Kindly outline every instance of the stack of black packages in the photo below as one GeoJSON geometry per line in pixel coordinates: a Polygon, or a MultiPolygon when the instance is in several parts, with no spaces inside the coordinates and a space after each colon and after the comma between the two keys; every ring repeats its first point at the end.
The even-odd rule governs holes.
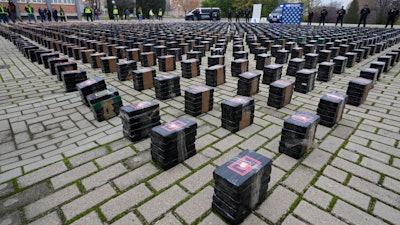
{"type": "Polygon", "coordinates": [[[236,132],[243,129],[247,127],[253,123],[255,106],[253,98],[244,96],[236,96],[235,98],[225,101],[221,103],[222,113],[222,127],[232,132],[236,132]]]}
{"type": "Polygon", "coordinates": [[[158,58],[159,70],[165,72],[177,70],[176,69],[175,59],[173,55],[165,55],[163,56],[159,56],[158,58]]]}
{"type": "Polygon", "coordinates": [[[167,55],[167,47],[165,46],[155,46],[154,48],[155,52],[158,57],[160,56],[167,55]]]}
{"type": "Polygon", "coordinates": [[[68,71],[63,71],[60,76],[62,81],[63,81],[66,91],[66,92],[70,92],[78,90],[77,89],[77,84],[87,80],[87,74],[85,70],[66,70],[68,71]]]}
{"type": "Polygon", "coordinates": [[[41,54],[41,61],[42,61],[45,68],[47,69],[49,68],[49,64],[48,59],[55,58],[59,58],[59,53],[48,53],[44,54],[41,54]]]}
{"type": "Polygon", "coordinates": [[[318,63],[318,57],[319,55],[315,53],[309,53],[305,55],[305,61],[304,68],[309,69],[315,69],[318,63]]]}
{"type": "Polygon", "coordinates": [[[237,92],[238,95],[247,96],[251,96],[259,92],[259,82],[261,74],[259,72],[253,71],[249,71],[239,75],[238,85],[237,92]]]}
{"type": "Polygon", "coordinates": [[[291,56],[292,60],[294,58],[303,58],[303,48],[293,48],[291,51],[291,56]]]}
{"type": "Polygon", "coordinates": [[[271,48],[271,54],[273,57],[277,57],[277,51],[282,49],[282,45],[272,45],[271,48]]]}
{"type": "Polygon", "coordinates": [[[127,48],[127,46],[117,46],[116,48],[115,46],[116,52],[116,56],[120,59],[126,58],[125,57],[125,51],[127,48]]]}
{"type": "Polygon", "coordinates": [[[66,58],[59,57],[55,58],[49,58],[48,61],[49,66],[51,74],[53,75],[57,75],[56,65],[55,67],[55,65],[59,63],[68,62],[68,59],[66,58]]]}
{"type": "Polygon", "coordinates": [[[63,63],[59,63],[55,64],[56,71],[57,77],[59,81],[62,81],[62,78],[61,73],[65,71],[73,70],[77,70],[77,63],[75,62],[61,62],[63,63]]]}
{"type": "Polygon", "coordinates": [[[298,92],[306,94],[307,93],[313,90],[315,85],[316,71],[312,70],[305,69],[301,70],[296,73],[295,88],[294,90],[298,92]]]}
{"type": "Polygon", "coordinates": [[[356,62],[358,63],[362,61],[364,59],[365,51],[364,49],[354,49],[353,52],[355,52],[357,55],[356,62]]]}
{"type": "Polygon", "coordinates": [[[132,72],[133,70],[137,70],[137,65],[136,61],[132,60],[127,60],[129,61],[125,61],[117,63],[117,68],[118,66],[117,73],[118,79],[121,81],[131,80],[132,78],[132,72]]]}
{"type": "Polygon", "coordinates": [[[81,59],[83,64],[88,63],[90,63],[91,59],[90,58],[91,54],[92,54],[96,51],[92,49],[85,49],[87,50],[83,50],[79,53],[81,54],[81,59]]]}
{"type": "Polygon", "coordinates": [[[198,59],[201,66],[202,54],[200,51],[191,51],[187,53],[187,59],[198,59]]]}
{"type": "Polygon", "coordinates": [[[304,55],[305,54],[314,53],[315,51],[315,45],[313,44],[307,44],[303,46],[304,55]]]}
{"type": "Polygon", "coordinates": [[[284,126],[282,132],[281,140],[279,144],[279,152],[283,153],[294,158],[298,159],[301,157],[312,147],[314,139],[317,126],[320,120],[320,116],[313,114],[305,112],[297,112],[297,113],[284,120],[284,126]]]}
{"type": "Polygon", "coordinates": [[[318,63],[325,62],[330,62],[332,53],[330,50],[322,50],[317,54],[319,54],[318,59],[318,63]]]}
{"type": "Polygon", "coordinates": [[[38,64],[43,64],[43,61],[41,56],[45,54],[50,54],[53,52],[49,50],[37,50],[39,51],[35,51],[35,53],[38,64]]]}
{"type": "Polygon", "coordinates": [[[234,77],[236,77],[240,74],[248,71],[249,64],[249,60],[247,59],[238,59],[231,61],[231,75],[234,77]]]}
{"type": "Polygon", "coordinates": [[[37,62],[36,52],[39,51],[43,51],[43,49],[29,49],[28,51],[28,55],[31,62],[37,62]]]}
{"type": "Polygon", "coordinates": [[[90,94],[86,97],[92,111],[96,120],[100,122],[106,120],[107,120],[116,116],[119,115],[120,109],[122,105],[122,101],[121,97],[120,97],[117,89],[113,88],[110,88],[105,90],[97,92],[90,94]]]}
{"type": "Polygon", "coordinates": [[[371,68],[379,69],[378,70],[377,80],[380,80],[380,77],[383,72],[384,68],[386,64],[385,62],[377,61],[373,61],[375,62],[371,62],[370,67],[371,68]]]}
{"type": "Polygon", "coordinates": [[[357,56],[357,53],[351,52],[347,52],[345,55],[345,56],[347,59],[346,67],[349,68],[353,67],[355,65],[357,56]]]}
{"type": "Polygon", "coordinates": [[[294,81],[293,81],[281,79],[270,84],[269,95],[267,104],[272,107],[279,109],[285,106],[291,102],[291,100],[294,88],[294,81]]]}
{"type": "Polygon", "coordinates": [[[102,57],[101,60],[101,64],[102,72],[105,73],[110,73],[117,72],[117,69],[118,57],[114,56],[109,56],[107,57],[102,57]]]}
{"type": "Polygon", "coordinates": [[[348,95],[348,101],[347,103],[351,105],[358,106],[364,103],[368,95],[370,89],[372,89],[373,85],[372,80],[366,79],[360,77],[350,81],[349,84],[346,94],[348,95]]]}
{"type": "Polygon", "coordinates": [[[155,76],[156,78],[156,71],[154,68],[146,67],[148,68],[144,68],[137,70],[132,71],[132,77],[134,89],[139,91],[149,89],[154,87],[153,82],[155,76]]]}
{"type": "Polygon", "coordinates": [[[271,64],[264,67],[263,72],[264,72],[263,77],[262,83],[265,84],[269,84],[275,81],[280,79],[282,75],[282,70],[283,66],[280,64],[271,64]]]}
{"type": "Polygon", "coordinates": [[[161,100],[164,100],[176,97],[177,96],[181,96],[180,85],[180,77],[177,75],[170,74],[172,75],[165,75],[154,77],[154,85],[155,89],[156,97],[161,100]]]}
{"type": "Polygon", "coordinates": [[[79,53],[83,50],[85,50],[88,48],[84,47],[74,47],[73,50],[73,58],[76,60],[81,60],[81,53],[79,53]]]}
{"type": "Polygon", "coordinates": [[[128,49],[125,51],[127,58],[127,60],[133,60],[137,62],[141,61],[140,60],[140,54],[141,50],[138,48],[134,48],[132,49],[128,49]]]}
{"type": "Polygon", "coordinates": [[[211,55],[224,55],[225,53],[224,48],[211,48],[211,55]]]}
{"type": "Polygon", "coordinates": [[[233,52],[233,55],[234,59],[248,59],[248,52],[246,51],[236,51],[238,52],[233,52]]]}
{"type": "MultiPolygon", "coordinates": [[[[167,53],[169,55],[173,55],[175,56],[175,60],[177,61],[181,61],[182,59],[182,52],[181,48],[168,48],[167,53]]],[[[200,60],[201,62],[201,59],[200,60]]]]}
{"type": "Polygon", "coordinates": [[[320,124],[328,127],[332,127],[338,122],[342,119],[343,114],[346,102],[347,102],[348,97],[347,95],[336,92],[331,92],[321,97],[319,104],[318,103],[317,113],[320,117],[320,124]]]}
{"type": "Polygon", "coordinates": [[[206,68],[206,85],[214,87],[224,84],[226,80],[225,69],[225,65],[215,65],[208,68],[206,68]]]}
{"type": "Polygon", "coordinates": [[[305,60],[300,58],[292,58],[294,59],[290,59],[289,62],[287,69],[286,75],[291,76],[295,76],[297,71],[298,71],[304,68],[305,62],[305,60]]]}
{"type": "Polygon", "coordinates": [[[144,101],[136,103],[131,105],[120,107],[120,115],[122,120],[123,130],[123,135],[131,141],[134,142],[148,137],[151,132],[151,128],[160,125],[159,103],[152,101],[144,101]]]}
{"type": "Polygon", "coordinates": [[[195,143],[197,131],[197,123],[181,116],[180,118],[158,126],[153,127],[151,131],[151,152],[152,160],[163,169],[166,170],[174,166],[195,155],[196,153],[195,143]]]}
{"type": "Polygon", "coordinates": [[[276,52],[276,56],[275,63],[278,64],[286,64],[289,58],[289,51],[287,50],[279,50],[276,52]]]}
{"type": "Polygon", "coordinates": [[[191,78],[196,77],[200,75],[200,61],[196,59],[189,59],[181,61],[181,65],[182,77],[187,78],[191,78]]]}
{"type": "Polygon", "coordinates": [[[383,71],[386,72],[387,72],[389,67],[390,67],[392,62],[392,58],[391,56],[383,55],[384,56],[379,56],[378,59],[378,61],[384,62],[386,63],[383,71]]]}
{"type": "MultiPolygon", "coordinates": [[[[106,84],[103,78],[99,77],[95,77],[93,78],[76,84],[76,86],[80,94],[82,100],[85,104],[85,105],[89,106],[89,104],[86,98],[88,95],[93,93],[101,91],[106,90],[106,84]]],[[[66,78],[64,74],[64,79],[66,78]]],[[[70,71],[66,72],[67,73],[70,71]]]]}
{"type": "Polygon", "coordinates": [[[272,167],[272,160],[258,153],[249,150],[245,150],[226,163],[214,170],[213,175],[215,181],[212,208],[224,217],[230,224],[239,224],[263,201],[267,193],[272,167]]]}
{"type": "Polygon", "coordinates": [[[346,65],[347,65],[347,57],[342,56],[338,56],[334,58],[333,61],[335,64],[334,68],[333,73],[337,74],[341,74],[344,73],[346,65]]]}
{"type": "Polygon", "coordinates": [[[374,68],[365,68],[361,69],[360,73],[360,77],[365,78],[371,80],[372,80],[372,88],[374,87],[374,83],[376,82],[378,76],[379,70],[374,68]]]}
{"type": "Polygon", "coordinates": [[[143,67],[148,67],[157,65],[156,58],[156,56],[154,52],[143,52],[139,54],[141,55],[140,56],[141,64],[143,67]]]}
{"type": "Polygon", "coordinates": [[[256,59],[256,69],[259,70],[263,70],[265,66],[270,65],[271,63],[271,55],[266,53],[261,53],[263,54],[258,54],[256,59]]]}
{"type": "Polygon", "coordinates": [[[95,53],[90,55],[91,59],[91,68],[101,68],[101,58],[106,56],[106,53],[95,53]]]}
{"type": "Polygon", "coordinates": [[[331,80],[333,76],[333,72],[334,66],[336,64],[329,62],[323,62],[319,64],[318,70],[318,74],[317,79],[318,81],[322,81],[327,82],[331,80]]]}
{"type": "Polygon", "coordinates": [[[210,67],[216,65],[224,65],[225,63],[225,59],[224,55],[212,55],[208,57],[208,67],[210,67]]]}
{"type": "Polygon", "coordinates": [[[206,86],[197,86],[199,87],[190,88],[186,90],[185,91],[185,111],[186,113],[195,117],[203,113],[205,113],[212,110],[213,108],[213,102],[214,104],[213,97],[214,90],[212,87],[206,86]]]}

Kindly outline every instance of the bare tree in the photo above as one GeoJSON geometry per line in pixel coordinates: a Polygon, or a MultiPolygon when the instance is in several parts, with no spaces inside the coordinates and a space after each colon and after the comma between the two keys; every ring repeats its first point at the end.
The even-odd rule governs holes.
{"type": "Polygon", "coordinates": [[[171,0],[171,8],[174,9],[182,10],[184,13],[185,14],[191,10],[195,8],[200,6],[200,0],[171,0]]]}

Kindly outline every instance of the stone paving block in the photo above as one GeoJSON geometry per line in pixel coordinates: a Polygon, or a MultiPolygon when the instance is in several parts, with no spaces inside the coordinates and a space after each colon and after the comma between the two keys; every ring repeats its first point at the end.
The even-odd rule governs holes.
{"type": "Polygon", "coordinates": [[[17,150],[16,149],[15,145],[13,141],[10,141],[6,142],[1,142],[0,145],[0,154],[4,154],[10,152],[17,150]]]}
{"type": "Polygon", "coordinates": [[[398,192],[398,187],[400,187],[400,181],[394,179],[389,177],[385,177],[384,180],[383,185],[387,188],[396,192],[397,190],[398,192]]]}
{"type": "Polygon", "coordinates": [[[329,165],[324,169],[323,174],[341,183],[343,183],[346,179],[348,175],[345,171],[338,169],[329,165]]]}
{"type": "Polygon", "coordinates": [[[189,195],[176,185],[172,186],[172,187],[161,193],[152,199],[148,201],[138,208],[139,213],[145,218],[147,222],[151,222],[152,221],[163,214],[169,210],[175,205],[184,199],[189,195]]]}
{"type": "Polygon", "coordinates": [[[295,217],[293,215],[289,214],[282,223],[282,225],[294,225],[292,224],[301,225],[308,225],[295,217]]]}
{"type": "Polygon", "coordinates": [[[132,213],[129,213],[127,214],[113,223],[111,224],[114,225],[141,225],[142,223],[137,217],[136,215],[132,213]]]}
{"type": "Polygon", "coordinates": [[[380,175],[380,174],[357,165],[341,158],[337,157],[332,161],[331,165],[348,172],[354,175],[356,175],[372,182],[376,183],[379,181],[380,175]]]}
{"type": "Polygon", "coordinates": [[[211,180],[213,179],[213,172],[215,169],[215,167],[211,165],[208,165],[203,168],[188,177],[184,180],[180,182],[181,185],[186,188],[189,192],[193,193],[195,192],[211,180]]]}
{"type": "Polygon", "coordinates": [[[66,219],[67,220],[69,220],[78,215],[98,204],[103,201],[111,197],[116,194],[115,190],[108,184],[93,190],[67,204],[62,206],[61,209],[63,212],[66,219]]]}
{"type": "Polygon", "coordinates": [[[201,154],[197,154],[184,161],[184,164],[193,169],[195,169],[203,165],[208,162],[209,162],[209,158],[201,154]]]}
{"type": "Polygon", "coordinates": [[[298,197],[296,194],[281,186],[278,186],[267,198],[260,206],[258,210],[255,210],[261,215],[266,218],[273,223],[277,223],[282,216],[287,213],[291,206],[296,200],[298,197]]]}
{"type": "Polygon", "coordinates": [[[183,218],[186,223],[191,224],[198,218],[211,208],[212,198],[213,192],[214,194],[214,190],[210,185],[192,197],[186,202],[177,208],[175,211],[179,216],[183,218]]]}
{"type": "Polygon", "coordinates": [[[389,166],[380,162],[364,157],[361,162],[361,165],[381,173],[390,176],[399,180],[400,180],[400,170],[391,166],[389,166]]]}
{"type": "Polygon", "coordinates": [[[200,222],[199,225],[212,225],[216,224],[221,225],[225,225],[229,223],[227,223],[219,217],[219,216],[212,212],[213,213],[211,213],[200,222]]]}
{"type": "Polygon", "coordinates": [[[388,163],[389,159],[390,161],[390,156],[386,154],[371,149],[351,142],[348,142],[345,148],[356,153],[364,155],[374,159],[380,161],[384,163],[388,163]]]}
{"type": "Polygon", "coordinates": [[[53,212],[48,214],[28,224],[29,225],[42,225],[46,224],[57,225],[61,225],[62,223],[62,222],[56,211],[53,212]]]}
{"type": "Polygon", "coordinates": [[[353,134],[360,137],[368,138],[366,139],[374,140],[381,143],[386,144],[393,146],[394,146],[395,142],[396,141],[392,138],[387,137],[380,135],[379,135],[372,133],[359,130],[358,130],[353,134]]]}
{"type": "Polygon", "coordinates": [[[20,176],[22,175],[22,173],[21,168],[14,168],[16,169],[9,170],[0,174],[0,183],[3,183],[4,182],[20,176]]]}
{"type": "Polygon", "coordinates": [[[127,191],[107,202],[101,206],[100,205],[100,209],[108,221],[112,220],[114,217],[135,206],[140,202],[153,195],[152,191],[148,189],[145,185],[146,184],[141,184],[127,191]]]}
{"type": "Polygon", "coordinates": [[[220,166],[222,165],[236,156],[241,152],[243,151],[237,148],[233,148],[224,154],[220,157],[213,161],[215,162],[213,162],[216,166],[220,166]]]}
{"type": "Polygon", "coordinates": [[[244,225],[248,225],[261,224],[265,223],[264,221],[255,215],[254,214],[250,214],[249,216],[245,218],[245,220],[240,224],[244,225]]]}
{"type": "Polygon", "coordinates": [[[182,222],[180,222],[176,216],[170,212],[171,213],[168,213],[162,218],[154,223],[155,224],[159,225],[163,224],[168,225],[175,225],[182,224],[182,222]]]}
{"type": "Polygon", "coordinates": [[[13,182],[8,182],[6,183],[0,184],[0,198],[9,194],[13,193],[14,191],[14,187],[12,183],[13,182]]]}
{"type": "Polygon", "coordinates": [[[134,155],[135,153],[135,151],[131,148],[129,146],[115,152],[102,157],[95,160],[98,165],[103,168],[129,157],[134,155]]]}
{"type": "Polygon", "coordinates": [[[42,183],[36,184],[33,186],[23,191],[0,200],[0,212],[2,212],[2,214],[6,214],[22,206],[24,206],[41,198],[49,194],[51,191],[47,184],[43,182],[42,183]]]}
{"type": "Polygon", "coordinates": [[[25,172],[29,172],[34,170],[51,164],[59,161],[63,160],[63,157],[60,155],[56,155],[48,158],[46,158],[37,162],[32,163],[25,166],[23,168],[25,172]]]}
{"type": "Polygon", "coordinates": [[[346,223],[338,219],[327,212],[321,210],[316,207],[305,201],[301,201],[294,211],[293,213],[307,221],[312,224],[327,225],[333,224],[338,225],[345,225],[346,223]]]}
{"type": "Polygon", "coordinates": [[[88,175],[97,171],[97,169],[95,165],[91,162],[88,163],[83,165],[75,168],[57,176],[50,179],[52,186],[53,184],[54,189],[57,189],[69,183],[77,180],[88,175]]]}
{"type": "Polygon", "coordinates": [[[42,159],[42,157],[38,156],[35,157],[23,160],[18,161],[13,163],[8,164],[0,167],[0,171],[4,171],[11,170],[18,167],[26,165],[31,163],[36,162],[42,159]]]}
{"type": "Polygon", "coordinates": [[[351,151],[349,151],[345,149],[341,149],[338,154],[338,156],[342,158],[352,162],[355,163],[359,160],[360,156],[360,155],[351,151]]]}
{"type": "Polygon", "coordinates": [[[31,173],[25,175],[17,179],[18,184],[20,188],[23,188],[39,182],[45,179],[49,178],[65,171],[68,169],[64,163],[62,162],[58,162],[35,171],[31,173]]]}
{"type": "Polygon", "coordinates": [[[341,138],[342,139],[347,139],[351,134],[354,130],[354,128],[342,125],[339,124],[330,134],[330,135],[341,138]]]}
{"type": "Polygon", "coordinates": [[[273,165],[277,166],[287,171],[291,170],[297,163],[299,161],[291,157],[284,154],[281,154],[279,157],[274,160],[273,161],[273,165]]]}
{"type": "Polygon", "coordinates": [[[97,148],[72,157],[68,159],[68,160],[73,167],[77,166],[87,162],[105,155],[109,152],[108,151],[104,146],[97,148]]]}
{"type": "Polygon", "coordinates": [[[400,211],[385,204],[379,201],[377,201],[374,208],[373,213],[373,214],[378,216],[382,218],[391,222],[392,223],[397,225],[400,224],[400,211]]]}
{"type": "Polygon", "coordinates": [[[211,144],[216,141],[219,140],[218,138],[212,135],[208,134],[205,135],[199,138],[197,138],[195,143],[196,145],[196,149],[199,150],[200,150],[211,144]]]}
{"type": "MultiPolygon", "coordinates": [[[[81,153],[98,146],[97,144],[93,143],[88,143],[88,144],[77,147],[74,147],[69,150],[63,152],[64,156],[69,157],[70,157],[77,154],[81,153]]],[[[46,155],[45,156],[46,158],[46,155]]]]}
{"type": "Polygon", "coordinates": [[[387,204],[394,206],[398,208],[400,207],[400,195],[393,192],[385,189],[376,184],[371,183],[357,177],[353,176],[350,180],[348,186],[368,195],[374,197],[379,200],[386,203],[387,204]]]}
{"type": "Polygon", "coordinates": [[[92,212],[86,215],[72,223],[71,225],[103,225],[103,223],[99,217],[96,212],[92,211],[92,212]]]}
{"type": "Polygon", "coordinates": [[[259,134],[261,135],[268,138],[269,139],[271,139],[280,133],[281,133],[282,129],[282,127],[274,124],[273,124],[260,131],[259,134]]]}
{"type": "Polygon", "coordinates": [[[354,190],[351,188],[343,185],[334,181],[323,176],[321,176],[315,184],[317,186],[339,197],[340,198],[350,202],[364,209],[368,209],[369,203],[371,199],[370,197],[354,190]]]}
{"type": "Polygon", "coordinates": [[[338,200],[335,205],[332,211],[333,214],[343,219],[348,223],[354,224],[373,225],[385,223],[381,220],[376,218],[377,217],[372,216],[365,212],[360,210],[355,207],[348,204],[340,200],[338,200]]]}
{"type": "Polygon", "coordinates": [[[190,173],[191,171],[186,167],[181,164],[179,164],[168,170],[163,172],[155,177],[149,180],[148,182],[155,190],[159,191],[164,188],[174,183],[175,181],[180,179],[190,173]]]}
{"type": "Polygon", "coordinates": [[[218,157],[221,153],[218,151],[210,147],[207,148],[199,153],[210,159],[212,159],[218,157]]]}
{"type": "MultiPolygon", "coordinates": [[[[10,129],[10,125],[8,120],[4,119],[0,120],[0,131],[6,131],[10,129]]],[[[22,125],[18,123],[16,123],[19,125],[22,125]]],[[[12,126],[16,126],[14,125],[12,124],[12,126]]]]}
{"type": "Polygon", "coordinates": [[[263,137],[257,134],[249,138],[243,142],[239,145],[240,148],[245,149],[255,150],[259,148],[264,145],[264,143],[268,140],[263,137]]]}
{"type": "Polygon", "coordinates": [[[77,196],[81,194],[81,193],[75,184],[67,187],[49,195],[43,198],[24,207],[24,212],[27,219],[29,220],[35,217],[40,214],[52,209],[77,196]]]}
{"type": "Polygon", "coordinates": [[[107,168],[88,177],[82,180],[82,185],[86,188],[84,189],[89,190],[93,188],[98,187],[102,185],[128,171],[121,162],[107,168]]]}
{"type": "Polygon", "coordinates": [[[344,142],[344,140],[333,136],[328,136],[328,137],[324,139],[324,140],[319,146],[319,148],[327,151],[333,153],[335,153],[340,147],[344,142]]]}
{"type": "Polygon", "coordinates": [[[300,165],[295,169],[283,183],[287,186],[300,193],[302,193],[305,188],[310,184],[311,180],[315,177],[316,173],[317,172],[313,170],[304,166],[300,165]]]}
{"type": "Polygon", "coordinates": [[[330,153],[323,151],[319,149],[314,149],[303,161],[302,163],[316,170],[320,170],[324,165],[326,165],[332,155],[330,153]]]}
{"type": "MultiPolygon", "coordinates": [[[[146,164],[114,180],[113,181],[116,186],[121,190],[124,190],[129,187],[136,184],[158,172],[159,171],[153,164],[149,163],[146,164]]],[[[159,178],[161,182],[163,178],[159,178]]],[[[185,168],[187,167],[182,167],[185,168]]]]}
{"type": "Polygon", "coordinates": [[[128,169],[135,169],[151,161],[151,155],[150,151],[146,151],[144,152],[140,152],[137,154],[133,156],[128,158],[128,159],[124,161],[124,163],[128,169]]]}
{"type": "Polygon", "coordinates": [[[272,140],[267,144],[264,147],[273,152],[278,153],[279,151],[279,144],[281,137],[282,136],[278,136],[272,140]]]}
{"type": "Polygon", "coordinates": [[[0,217],[1,225],[7,225],[22,224],[22,219],[20,214],[19,211],[15,211],[7,215],[3,216],[4,214],[0,215],[3,217],[0,217]]]}
{"type": "Polygon", "coordinates": [[[234,134],[230,134],[230,135],[222,139],[218,142],[214,144],[213,143],[213,147],[222,152],[224,152],[230,149],[234,146],[239,143],[243,140],[243,138],[238,136],[239,135],[234,134]]]}
{"type": "Polygon", "coordinates": [[[398,148],[384,144],[374,141],[372,141],[369,147],[377,151],[381,152],[398,157],[400,157],[400,151],[398,151],[398,148]]]}
{"type": "Polygon", "coordinates": [[[323,209],[327,209],[327,208],[332,200],[333,198],[334,197],[312,186],[306,191],[305,195],[304,193],[304,198],[313,203],[323,208],[323,209]]]}

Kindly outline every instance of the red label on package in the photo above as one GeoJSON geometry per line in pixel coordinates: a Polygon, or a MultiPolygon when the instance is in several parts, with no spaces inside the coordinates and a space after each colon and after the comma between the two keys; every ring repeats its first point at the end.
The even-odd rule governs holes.
{"type": "Polygon", "coordinates": [[[292,118],[294,120],[302,123],[306,123],[312,120],[313,118],[312,116],[305,114],[296,114],[298,115],[293,115],[292,118]]]}
{"type": "Polygon", "coordinates": [[[179,120],[175,120],[177,121],[173,121],[168,123],[164,125],[162,125],[162,127],[165,131],[166,130],[170,132],[171,131],[175,131],[180,129],[186,126],[186,123],[179,120]]]}
{"type": "Polygon", "coordinates": [[[257,169],[261,164],[261,162],[249,156],[243,156],[243,157],[234,162],[228,166],[229,169],[242,176],[244,176],[246,175],[254,169],[257,169]]]}

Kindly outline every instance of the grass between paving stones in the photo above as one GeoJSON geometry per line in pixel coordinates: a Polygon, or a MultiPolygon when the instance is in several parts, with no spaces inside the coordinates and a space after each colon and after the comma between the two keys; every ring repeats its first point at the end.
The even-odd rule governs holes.
{"type": "Polygon", "coordinates": [[[395,142],[394,147],[399,148],[399,143],[400,141],[399,140],[395,140],[395,142]]]}
{"type": "Polygon", "coordinates": [[[370,203],[368,207],[367,212],[372,215],[374,207],[377,201],[378,200],[374,197],[371,197],[370,203]]]}
{"type": "Polygon", "coordinates": [[[360,165],[362,161],[365,156],[362,154],[358,153],[359,155],[359,157],[355,163],[356,165],[360,165]]]}
{"type": "Polygon", "coordinates": [[[343,180],[343,185],[346,186],[348,186],[349,183],[351,178],[353,175],[350,173],[348,173],[344,181],[343,180]]]}
{"type": "Polygon", "coordinates": [[[329,212],[331,212],[332,211],[334,206],[336,203],[338,199],[338,197],[337,196],[333,196],[333,197],[328,206],[326,210],[329,212]]]}

